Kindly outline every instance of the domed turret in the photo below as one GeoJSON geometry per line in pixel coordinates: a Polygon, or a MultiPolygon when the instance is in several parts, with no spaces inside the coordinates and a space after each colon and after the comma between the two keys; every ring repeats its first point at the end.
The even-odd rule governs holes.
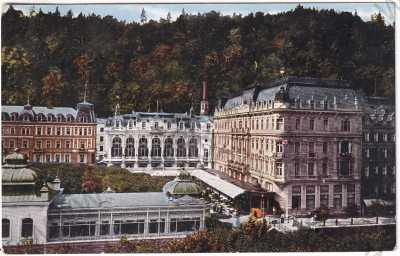
{"type": "Polygon", "coordinates": [[[2,181],[4,185],[13,184],[17,185],[20,184],[33,184],[37,181],[37,176],[36,172],[28,168],[27,167],[27,159],[25,155],[20,153],[18,149],[15,149],[15,151],[9,155],[5,157],[6,164],[2,168],[2,181]]]}
{"type": "Polygon", "coordinates": [[[190,175],[187,171],[182,171],[179,176],[172,181],[169,182],[165,184],[163,188],[163,192],[169,196],[174,197],[181,197],[186,195],[195,196],[200,196],[202,190],[199,185],[195,183],[192,179],[190,175]]]}

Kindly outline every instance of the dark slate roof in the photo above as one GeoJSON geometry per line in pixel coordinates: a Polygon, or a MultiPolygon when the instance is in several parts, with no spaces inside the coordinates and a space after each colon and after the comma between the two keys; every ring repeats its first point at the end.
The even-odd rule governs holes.
{"type": "Polygon", "coordinates": [[[336,97],[336,102],[338,106],[346,107],[349,106],[354,106],[355,98],[356,96],[360,107],[363,103],[363,95],[352,87],[351,83],[345,80],[336,80],[322,79],[303,77],[294,77],[290,76],[285,78],[272,81],[260,86],[245,90],[238,96],[233,97],[225,103],[224,108],[232,108],[240,104],[246,100],[248,104],[253,99],[254,101],[261,102],[267,101],[275,99],[275,95],[279,92],[282,87],[288,92],[289,100],[294,101],[299,98],[301,102],[305,103],[313,98],[316,103],[326,100],[332,105],[334,97],[336,97]]]}
{"type": "MultiPolygon", "coordinates": [[[[37,115],[41,113],[45,115],[46,116],[49,114],[54,114],[52,115],[57,116],[59,114],[61,114],[65,116],[69,114],[70,114],[75,117],[76,117],[77,112],[78,111],[71,107],[57,107],[51,108],[38,106],[36,107],[32,107],[32,109],[33,113],[37,115]]],[[[1,111],[10,114],[15,112],[19,114],[21,114],[24,110],[24,106],[7,106],[3,105],[1,108],[1,111]]]]}
{"type": "MultiPolygon", "coordinates": [[[[170,200],[163,192],[144,192],[142,193],[107,193],[85,194],[64,194],[59,196],[55,199],[50,207],[52,209],[76,209],[115,208],[128,208],[151,207],[164,207],[181,205],[182,202],[179,199],[175,200],[170,200]]],[[[188,200],[186,199],[185,204],[190,205],[204,205],[204,201],[194,198],[190,198],[193,200],[188,200]]]]}
{"type": "Polygon", "coordinates": [[[243,103],[249,103],[253,101],[256,90],[256,87],[255,87],[244,90],[240,95],[227,100],[225,104],[225,107],[228,108],[232,108],[239,105],[243,103]]]}

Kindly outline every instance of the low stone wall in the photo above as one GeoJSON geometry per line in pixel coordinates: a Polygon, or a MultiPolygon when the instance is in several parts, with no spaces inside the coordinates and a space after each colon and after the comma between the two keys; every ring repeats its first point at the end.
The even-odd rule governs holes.
{"type": "Polygon", "coordinates": [[[5,246],[2,248],[5,253],[10,254],[58,254],[62,253],[65,254],[96,253],[120,253],[143,252],[161,252],[172,239],[159,239],[155,240],[145,240],[123,241],[103,242],[95,241],[91,242],[71,243],[44,244],[40,245],[10,246],[5,246]]]}

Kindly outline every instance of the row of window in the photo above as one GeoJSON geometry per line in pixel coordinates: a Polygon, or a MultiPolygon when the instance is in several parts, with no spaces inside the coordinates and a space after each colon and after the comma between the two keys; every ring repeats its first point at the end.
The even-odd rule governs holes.
{"type": "Polygon", "coordinates": [[[375,167],[370,169],[370,167],[369,166],[365,167],[365,169],[364,173],[365,177],[369,177],[372,173],[373,171],[373,174],[377,175],[381,174],[383,176],[390,175],[388,174],[395,175],[395,166],[390,170],[389,171],[386,165],[382,167],[376,166],[375,167]]]}
{"type": "MultiPolygon", "coordinates": [[[[249,126],[247,120],[244,121],[244,126],[242,120],[216,120],[216,128],[223,129],[250,128],[253,130],[262,130],[266,129],[277,130],[282,130],[284,125],[284,119],[280,117],[278,118],[266,118],[264,127],[264,119],[255,119],[257,120],[252,119],[249,126]]],[[[301,124],[303,120],[299,118],[295,118],[295,123],[294,130],[301,130],[305,128],[307,130],[316,130],[316,127],[320,126],[316,125],[319,119],[314,119],[312,118],[308,120],[307,126],[301,124]]],[[[351,127],[350,119],[345,119],[341,120],[341,124],[340,131],[350,131],[351,127]]],[[[329,131],[329,120],[330,119],[326,118],[322,120],[322,131],[329,131]]]]}
{"type": "MultiPolygon", "coordinates": [[[[373,139],[374,142],[388,142],[388,139],[389,135],[386,133],[379,133],[377,132],[373,134],[373,139]]],[[[370,137],[372,134],[368,133],[365,133],[364,136],[364,138],[366,142],[370,142],[371,138],[370,137]]],[[[391,142],[395,142],[395,134],[391,134],[393,135],[390,135],[390,139],[391,142]]]]}
{"type": "MultiPolygon", "coordinates": [[[[316,162],[309,162],[305,165],[300,164],[298,161],[294,162],[292,172],[289,174],[294,177],[304,177],[302,176],[314,177],[318,175],[326,177],[329,173],[328,166],[328,161],[324,160],[320,166],[320,172],[316,162]]],[[[251,167],[256,170],[263,170],[260,172],[265,172],[273,176],[283,176],[284,165],[280,161],[274,162],[264,161],[257,159],[253,159],[250,162],[251,167]]],[[[338,175],[343,176],[347,176],[352,175],[353,167],[353,162],[349,159],[340,159],[338,162],[338,175]]]]}
{"type": "MultiPolygon", "coordinates": [[[[70,163],[71,161],[71,155],[69,154],[43,154],[45,155],[39,154],[35,154],[34,157],[34,161],[36,162],[55,163],[70,163]]],[[[81,154],[83,153],[79,154],[79,163],[83,163],[87,162],[84,160],[86,159],[85,154],[81,154]]]]}
{"type": "MultiPolygon", "coordinates": [[[[306,202],[305,208],[311,210],[316,208],[316,197],[317,195],[316,190],[316,186],[312,185],[308,185],[304,187],[305,191],[305,204],[306,202]]],[[[340,183],[340,185],[333,185],[333,208],[337,209],[341,209],[343,206],[343,187],[340,183]]],[[[299,185],[293,185],[292,188],[292,209],[299,209],[304,208],[301,202],[302,192],[302,187],[299,185]]],[[[320,207],[329,207],[329,202],[330,196],[329,189],[329,185],[319,185],[319,195],[320,207]]],[[[345,185],[347,197],[347,206],[356,204],[355,197],[355,184],[349,184],[345,185]]]]}
{"type": "MultiPolygon", "coordinates": [[[[63,222],[61,227],[59,223],[51,223],[48,228],[49,232],[49,238],[53,239],[62,237],[67,238],[96,236],[96,228],[99,236],[120,235],[143,234],[145,233],[145,219],[138,219],[136,220],[114,220],[112,224],[107,220],[96,223],[96,221],[63,222]]],[[[192,232],[200,229],[200,217],[194,217],[192,218],[171,218],[169,223],[164,218],[158,219],[150,219],[148,226],[148,234],[155,234],[166,233],[169,227],[169,233],[192,232]]]]}
{"type": "MultiPolygon", "coordinates": [[[[316,150],[315,149],[315,142],[301,142],[303,143],[298,142],[294,142],[286,140],[273,140],[265,139],[265,150],[268,152],[282,153],[285,151],[289,153],[291,152],[296,153],[301,153],[301,145],[306,145],[310,157],[315,157],[316,150]]],[[[351,142],[343,141],[338,143],[338,152],[341,154],[347,154],[351,153],[352,149],[351,142]]],[[[246,151],[246,145],[245,141],[234,139],[232,139],[232,151],[237,152],[246,151]]],[[[260,139],[252,138],[251,141],[251,148],[254,150],[264,150],[264,140],[260,139]]],[[[327,155],[328,151],[328,142],[322,142],[322,153],[327,155]]],[[[217,143],[221,140],[217,137],[217,143]]],[[[225,144],[219,144],[222,145],[227,145],[225,144]]]]}
{"type": "MultiPolygon", "coordinates": [[[[132,120],[128,122],[128,129],[132,129],[135,127],[137,127],[137,122],[132,120]]],[[[181,130],[183,130],[185,127],[185,123],[183,122],[177,122],[176,125],[177,128],[181,130]]],[[[114,127],[117,128],[121,128],[122,126],[122,124],[120,120],[116,120],[115,122],[114,120],[114,127]]],[[[156,129],[164,128],[159,125],[159,122],[154,122],[154,126],[151,126],[151,128],[156,129]]],[[[143,121],[139,123],[141,123],[141,128],[146,130],[147,122],[143,121]]],[[[190,125],[190,129],[194,130],[196,127],[196,122],[191,122],[190,125]]],[[[171,122],[167,122],[166,127],[168,130],[172,128],[172,124],[171,122]]],[[[209,123],[207,123],[207,130],[210,130],[211,128],[211,124],[209,123]]],[[[198,129],[200,129],[199,123],[197,126],[198,129]]],[[[104,131],[104,129],[99,131],[104,131]]]]}
{"type": "MultiPolygon", "coordinates": [[[[41,148],[51,149],[53,148],[58,149],[65,148],[63,149],[80,148],[80,149],[91,148],[93,144],[94,146],[94,140],[88,139],[82,139],[78,140],[65,140],[62,144],[62,141],[56,140],[58,141],[48,140],[44,141],[40,140],[36,140],[35,147],[37,149],[43,149],[41,148]]],[[[3,147],[8,148],[14,148],[17,146],[15,140],[11,139],[7,140],[3,140],[3,147]]],[[[32,147],[31,142],[27,140],[23,140],[21,146],[23,148],[30,148],[32,147]]]]}
{"type": "MultiPolygon", "coordinates": [[[[32,238],[33,234],[33,220],[30,218],[24,218],[23,220],[22,218],[21,237],[24,238],[32,238]]],[[[3,218],[2,221],[2,238],[6,238],[10,237],[11,232],[10,221],[9,219],[3,218]]]]}
{"type": "Polygon", "coordinates": [[[392,156],[394,155],[393,152],[394,150],[389,149],[389,150],[386,148],[380,148],[378,151],[378,148],[367,148],[365,151],[365,156],[366,158],[370,158],[372,156],[376,158],[388,158],[388,156],[392,156]]]}
{"type": "MultiPolygon", "coordinates": [[[[65,115],[59,114],[56,116],[52,114],[48,114],[47,116],[41,113],[35,116],[28,114],[23,114],[19,115],[19,114],[14,112],[10,115],[7,113],[3,112],[2,115],[2,121],[24,121],[28,122],[30,121],[51,122],[71,122],[75,121],[75,117],[70,114],[65,115]]],[[[77,119],[78,122],[88,122],[90,118],[88,116],[81,114],[77,119]]]]}
{"type": "Polygon", "coordinates": [[[78,136],[91,136],[92,134],[92,128],[70,127],[42,126],[44,127],[36,127],[35,129],[28,127],[23,127],[19,129],[20,132],[18,134],[18,129],[14,127],[8,128],[3,128],[3,134],[6,135],[45,135],[62,136],[66,135],[68,136],[73,135],[78,136]],[[33,133],[33,129],[34,131],[36,133],[33,133]]]}
{"type": "MultiPolygon", "coordinates": [[[[151,157],[161,157],[162,153],[164,154],[164,157],[174,157],[174,147],[172,138],[165,139],[164,146],[164,152],[162,152],[161,142],[160,138],[153,138],[151,142],[151,157]]],[[[122,141],[120,137],[115,137],[112,142],[111,155],[113,157],[122,157],[123,150],[122,147],[122,141]]],[[[149,152],[147,138],[139,138],[139,147],[137,153],[139,157],[147,157],[149,152]]],[[[186,149],[186,144],[184,138],[180,137],[177,141],[176,148],[176,153],[177,157],[186,157],[187,150],[186,149]]],[[[134,138],[131,137],[126,140],[125,152],[125,156],[131,157],[135,156],[135,149],[134,138]]],[[[191,138],[189,141],[189,148],[188,153],[189,157],[198,157],[198,140],[195,138],[191,138]]]]}

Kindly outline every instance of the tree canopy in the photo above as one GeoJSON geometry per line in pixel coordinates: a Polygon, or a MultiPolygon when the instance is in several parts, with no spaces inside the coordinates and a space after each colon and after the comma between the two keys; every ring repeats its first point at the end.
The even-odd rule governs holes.
{"type": "Polygon", "coordinates": [[[264,12],[252,13],[246,16],[238,15],[226,16],[214,11],[196,15],[187,14],[183,9],[176,21],[171,21],[171,14],[159,21],[148,20],[143,8],[140,23],[128,23],[120,21],[111,16],[86,15],[80,14],[74,17],[71,11],[63,17],[58,11],[47,13],[40,12],[26,16],[11,6],[2,16],[2,104],[25,104],[29,94],[32,105],[75,106],[83,97],[85,83],[88,84],[88,100],[94,103],[99,117],[113,114],[114,106],[119,103],[122,112],[155,110],[157,98],[165,111],[185,112],[192,106],[198,111],[202,80],[208,80],[211,110],[215,106],[217,98],[226,94],[234,93],[256,82],[262,84],[279,76],[279,72],[283,67],[288,75],[351,80],[355,86],[364,90],[369,95],[394,96],[394,26],[386,24],[381,14],[373,15],[371,21],[365,22],[355,13],[308,9],[299,5],[293,10],[272,15],[264,12]]]}

